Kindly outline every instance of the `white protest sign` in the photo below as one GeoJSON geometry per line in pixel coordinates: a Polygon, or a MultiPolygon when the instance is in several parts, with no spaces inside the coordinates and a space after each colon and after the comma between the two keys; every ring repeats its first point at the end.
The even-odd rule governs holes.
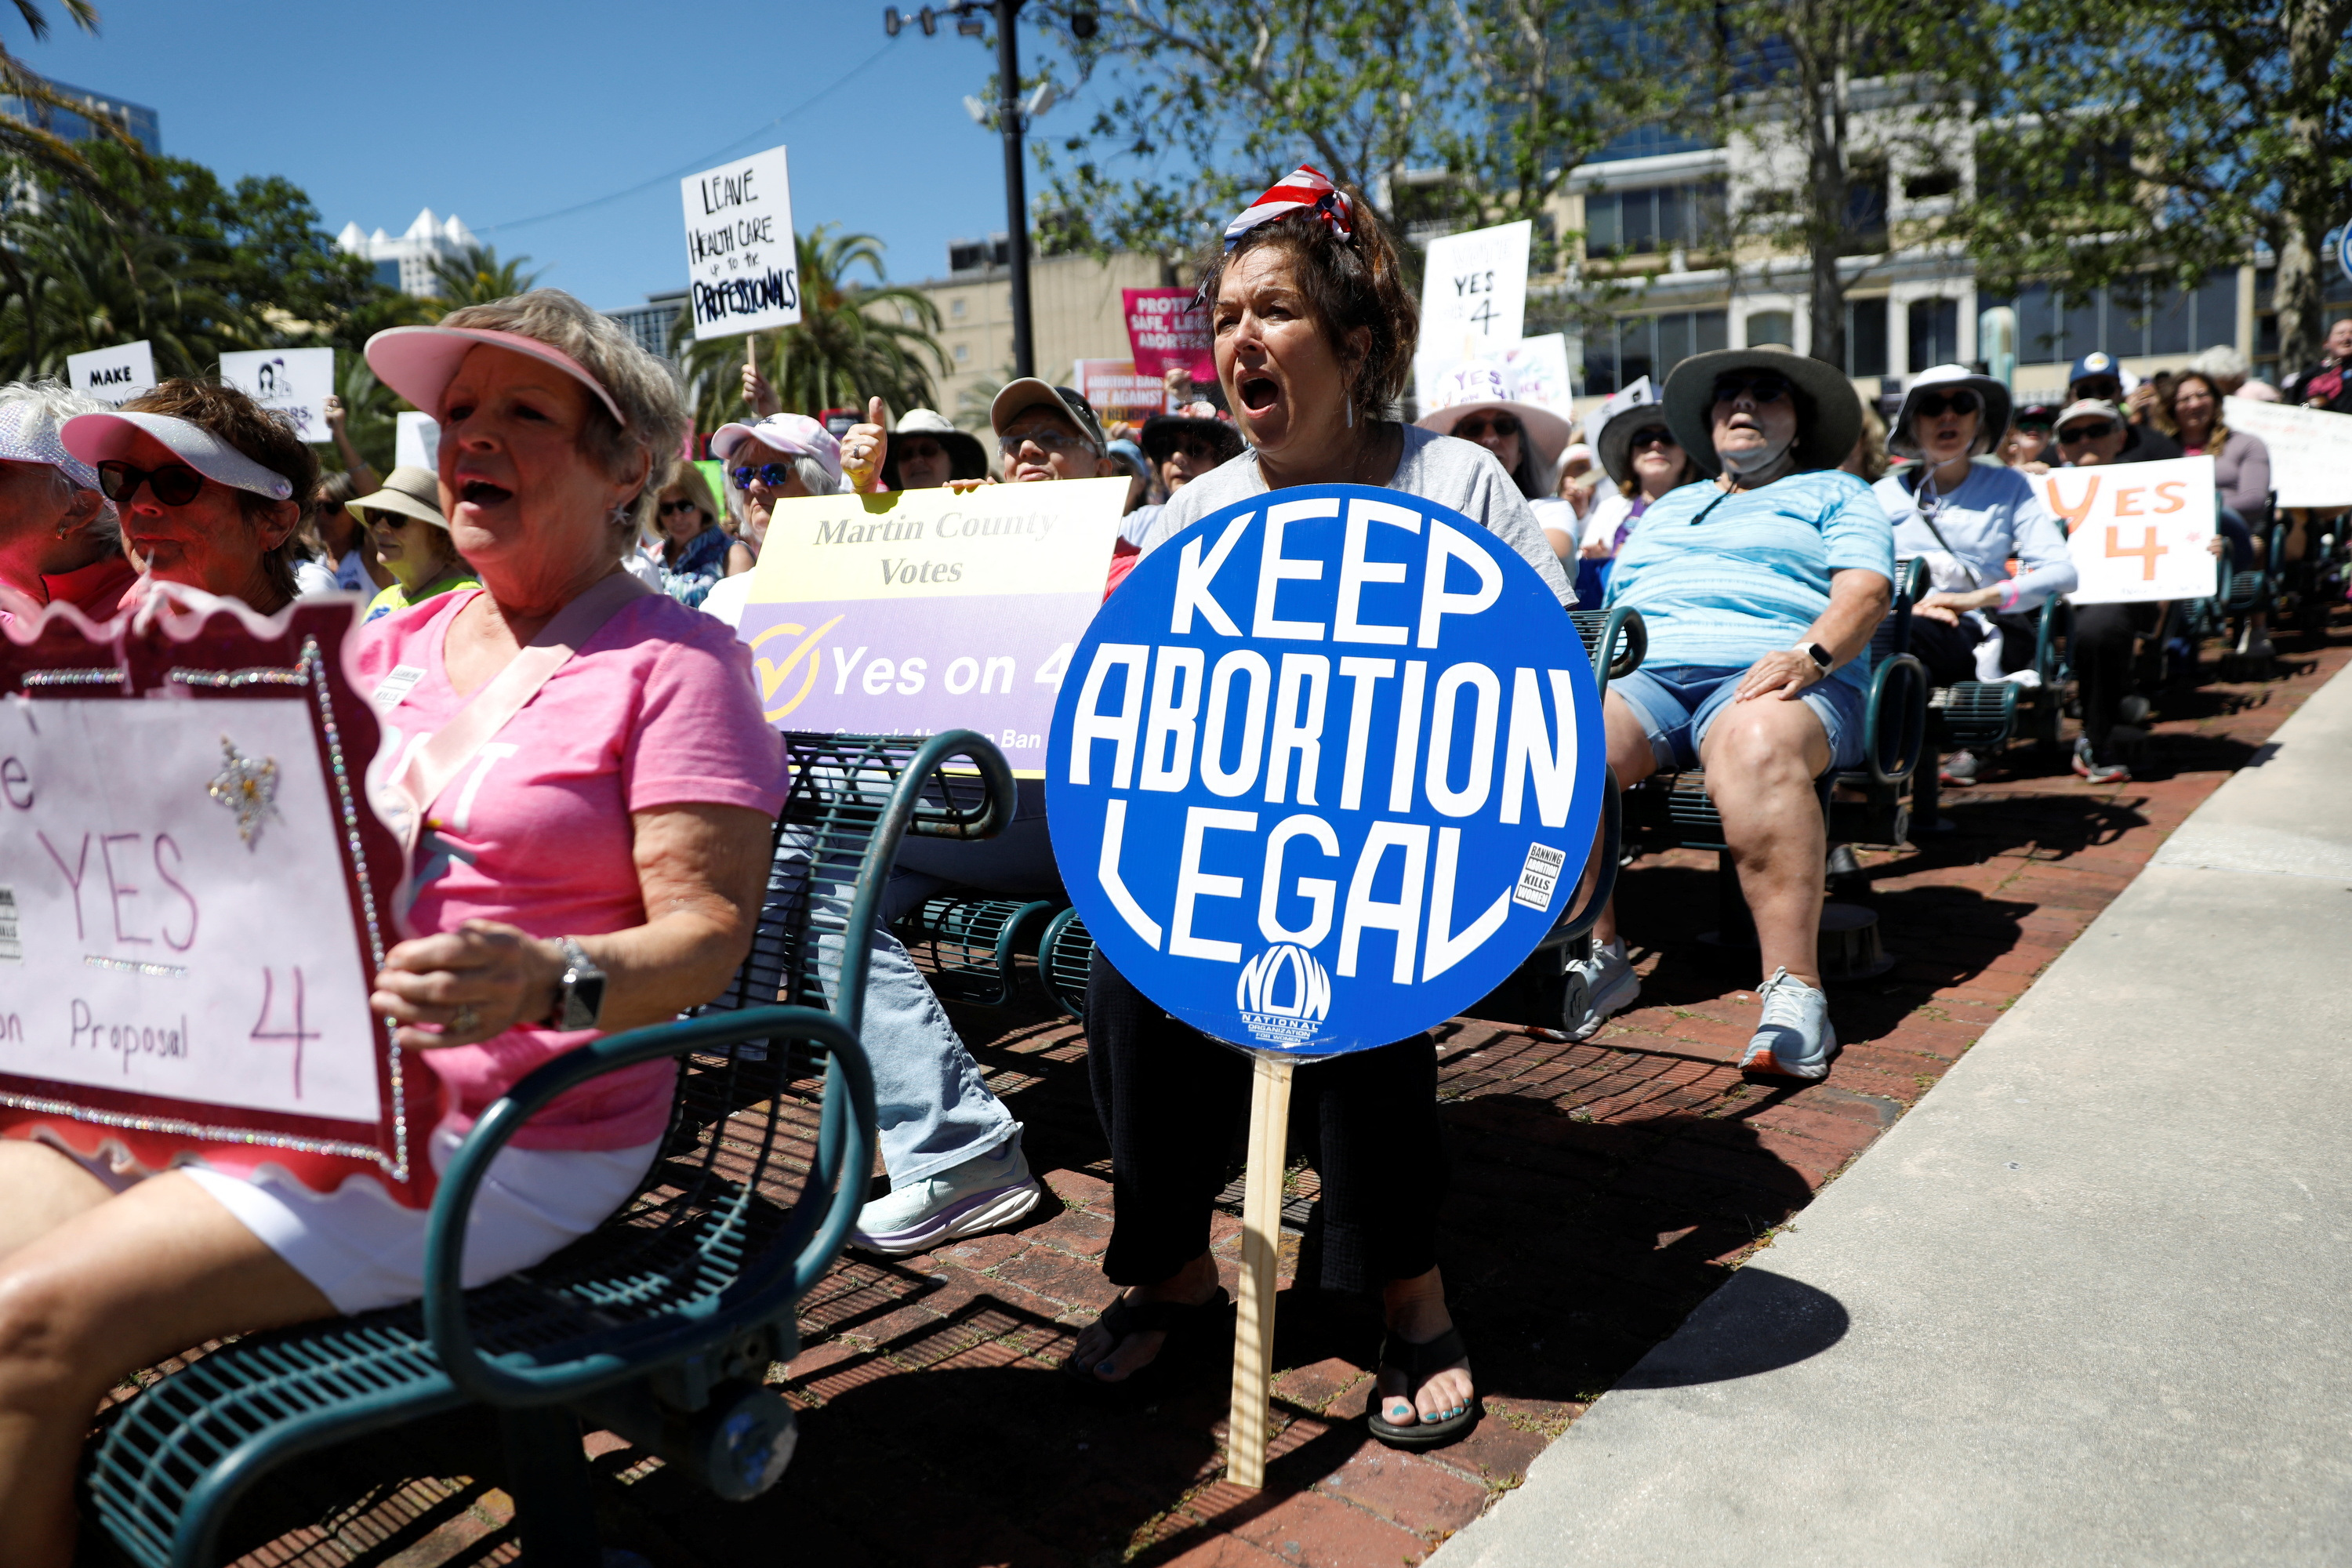
{"type": "Polygon", "coordinates": [[[68,380],[73,390],[116,406],[152,389],[156,383],[151,342],[145,340],[67,356],[68,380]]]}
{"type": "Polygon", "coordinates": [[[697,342],[761,331],[798,323],[801,318],[796,245],[791,210],[786,148],[778,147],[680,181],[691,304],[697,342]]]}
{"type": "Polygon", "coordinates": [[[1420,332],[1423,352],[1443,362],[1493,354],[1522,339],[1532,223],[1524,221],[1435,238],[1427,247],[1420,332]]]}
{"type": "Polygon", "coordinates": [[[1566,420],[1573,421],[1572,385],[1565,336],[1555,333],[1523,339],[1490,357],[1466,362],[1425,355],[1417,357],[1414,363],[1416,406],[1423,416],[1458,402],[1494,396],[1549,408],[1566,420]]]}
{"type": "Polygon", "coordinates": [[[2214,463],[2208,456],[2162,461],[2054,470],[2035,479],[2051,509],[2064,521],[2080,586],[2066,597],[2074,604],[2200,599],[2217,592],[2218,564],[2210,549],[2215,525],[2214,463]]]}
{"type": "Polygon", "coordinates": [[[2352,415],[2234,397],[2224,399],[2222,421],[2231,431],[2258,437],[2269,452],[2273,488],[2281,507],[2330,508],[2352,505],[2352,415]]]}
{"type": "Polygon", "coordinates": [[[220,363],[221,380],[246,392],[263,406],[288,417],[304,441],[321,444],[332,438],[326,423],[325,402],[335,391],[334,350],[326,348],[228,352],[222,354],[220,363]]]}
{"type": "Polygon", "coordinates": [[[423,413],[404,411],[396,415],[394,466],[421,468],[430,471],[437,469],[438,425],[432,416],[423,413]]]}

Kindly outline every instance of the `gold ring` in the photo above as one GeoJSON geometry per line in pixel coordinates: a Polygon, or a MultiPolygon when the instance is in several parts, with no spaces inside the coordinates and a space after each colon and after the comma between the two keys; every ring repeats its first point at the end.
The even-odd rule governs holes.
{"type": "Polygon", "coordinates": [[[469,1034],[475,1031],[479,1022],[479,1015],[473,1004],[462,1004],[455,1010],[446,1031],[454,1034],[469,1034]]]}

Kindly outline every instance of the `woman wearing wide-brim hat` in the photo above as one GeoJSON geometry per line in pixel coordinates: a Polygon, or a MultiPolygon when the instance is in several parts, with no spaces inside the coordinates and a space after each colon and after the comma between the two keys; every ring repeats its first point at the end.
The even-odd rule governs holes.
{"type": "Polygon", "coordinates": [[[383,563],[396,580],[374,595],[364,618],[370,621],[461,588],[479,588],[481,584],[457,549],[441,505],[437,475],[430,469],[405,466],[394,468],[377,491],[347,503],[351,511],[368,528],[383,563]]]}
{"type": "Polygon", "coordinates": [[[1573,434],[1570,421],[1548,408],[1511,397],[1501,372],[1491,363],[1480,362],[1460,367],[1444,379],[1433,400],[1437,405],[1415,422],[1420,427],[1475,443],[1492,452],[1536,514],[1557,554],[1566,561],[1573,555],[1578,528],[1572,507],[1553,493],[1560,456],[1573,434]]]}
{"type": "Polygon", "coordinates": [[[890,490],[939,488],[953,480],[985,479],[989,462],[982,444],[977,437],[958,427],[939,412],[926,408],[911,408],[899,416],[891,434],[882,468],[882,482],[890,490]]]}
{"type": "Polygon", "coordinates": [[[1595,453],[1612,488],[1595,503],[1584,525],[1579,554],[1578,593],[1580,604],[1602,602],[1612,560],[1649,507],[1669,491],[1704,478],[1668,429],[1657,388],[1645,374],[1608,399],[1591,420],[1595,453]]]}
{"type": "MultiPolygon", "coordinates": [[[[1894,539],[1885,510],[1861,479],[1837,468],[1861,429],[1861,405],[1853,386],[1834,367],[1779,349],[1706,353],[1682,361],[1666,379],[1662,405],[1674,439],[1715,482],[1685,485],[1654,501],[1615,560],[1607,602],[1639,609],[1648,626],[1648,651],[1643,669],[1612,682],[1603,705],[1612,770],[1622,788],[1658,772],[1703,766],[1758,931],[1763,973],[1761,1020],[1742,1058],[1743,1071],[1813,1080],[1826,1076],[1836,1045],[1820,984],[1817,941],[1827,846],[1815,779],[1861,762],[1871,637],[1892,602],[1894,539]]],[[[1586,1038],[1640,989],[1624,956],[1612,907],[1602,914],[1587,969],[1593,1007],[1570,1028],[1586,1038]]]]}

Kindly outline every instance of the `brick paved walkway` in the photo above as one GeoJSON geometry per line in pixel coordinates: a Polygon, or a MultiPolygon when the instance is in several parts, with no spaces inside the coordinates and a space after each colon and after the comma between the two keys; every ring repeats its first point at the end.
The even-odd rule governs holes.
{"type": "MultiPolygon", "coordinates": [[[[1794,1090],[1744,1083],[1733,1066],[1755,1018],[1754,976],[1695,941],[1715,919],[1713,857],[1683,852],[1640,861],[1622,885],[1622,914],[1645,980],[1642,1002],[1588,1045],[1554,1044],[1508,1026],[1457,1020],[1441,1041],[1441,1089],[1454,1144],[1444,1268],[1489,1413],[1470,1440],[1423,1457],[1373,1445],[1360,1426],[1379,1325],[1357,1305],[1285,1288],[1278,1321],[1276,1436],[1269,1489],[1244,1495],[1220,1479],[1227,1370],[1222,1356],[1150,1406],[1106,1405],[1052,1369],[1111,1292],[1097,1267],[1110,1229],[1107,1157],[1087,1091],[1083,1037],[1046,1011],[957,1014],[997,1089],[1028,1125],[1027,1151],[1056,1196],[1023,1227],[901,1261],[850,1257],[806,1304],[806,1349],[779,1380],[803,1414],[800,1458],[772,1493],[745,1507],[715,1503],[608,1437],[597,1443],[605,1538],[669,1568],[800,1561],[827,1564],[1225,1565],[1412,1563],[1517,1482],[1534,1456],[1924,1092],[2131,878],[2167,836],[2352,653],[2342,621],[2329,647],[2287,650],[2281,679],[2201,687],[2157,725],[2137,781],[2095,791],[2012,750],[2012,773],[1945,797],[1952,829],[1904,852],[1864,857],[1894,971],[1832,994],[1844,1053],[1827,1083],[1794,1090]]],[[[515,1559],[505,1494],[459,1477],[388,1479],[379,1454],[369,1498],[315,1475],[317,1528],[283,1537],[248,1560],[256,1564],[457,1564],[515,1559]]],[[[1218,1252],[1233,1285],[1238,1221],[1218,1220],[1218,1252]]],[[[1289,1210],[1304,1215],[1315,1178],[1298,1170],[1289,1210]]]]}

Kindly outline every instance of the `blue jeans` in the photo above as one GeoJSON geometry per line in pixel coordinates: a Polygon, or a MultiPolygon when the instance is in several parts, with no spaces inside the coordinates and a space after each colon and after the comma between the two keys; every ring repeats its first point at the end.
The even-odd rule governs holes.
{"type": "MultiPolygon", "coordinates": [[[[1609,693],[1622,699],[1642,722],[1660,771],[1685,770],[1700,766],[1700,752],[1706,731],[1732,700],[1748,667],[1727,668],[1646,665],[1630,675],[1611,680],[1609,693]]],[[[1843,770],[1861,766],[1864,757],[1865,697],[1862,689],[1832,677],[1807,688],[1798,698],[1822,725],[1831,749],[1832,768],[1843,770]]]]}
{"type": "MultiPolygon", "coordinates": [[[[939,889],[936,878],[894,869],[877,910],[859,1032],[874,1077],[881,1154],[894,1188],[941,1173],[1018,1139],[1024,1127],[985,1085],[982,1070],[955,1030],[911,956],[889,930],[890,922],[939,889]]],[[[811,841],[801,829],[788,829],[771,875],[761,922],[762,941],[787,925],[803,897],[810,899],[810,930],[818,945],[817,973],[827,1004],[836,1006],[843,938],[855,898],[855,868],[828,867],[813,877],[811,841]]]]}

